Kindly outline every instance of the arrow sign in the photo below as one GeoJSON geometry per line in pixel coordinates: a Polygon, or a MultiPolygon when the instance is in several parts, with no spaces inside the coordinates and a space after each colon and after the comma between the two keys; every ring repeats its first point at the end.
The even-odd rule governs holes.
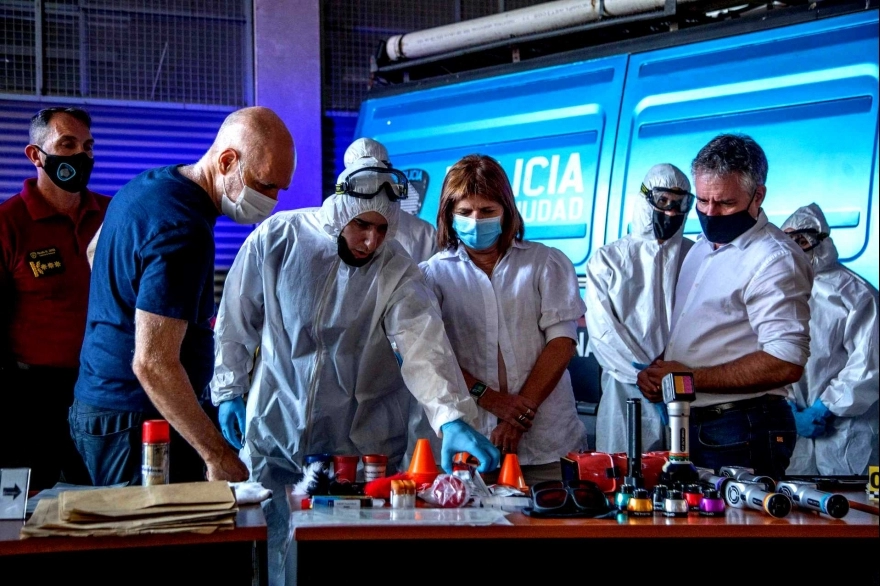
{"type": "Polygon", "coordinates": [[[16,483],[13,487],[4,487],[2,492],[4,497],[7,496],[12,496],[13,500],[19,496],[22,491],[16,483]]]}

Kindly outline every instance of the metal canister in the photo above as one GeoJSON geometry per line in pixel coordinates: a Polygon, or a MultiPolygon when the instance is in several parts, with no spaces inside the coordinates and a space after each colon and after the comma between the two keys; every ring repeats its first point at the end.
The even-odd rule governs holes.
{"type": "Polygon", "coordinates": [[[649,517],[653,515],[653,502],[647,490],[638,487],[634,492],[628,503],[627,508],[628,515],[631,517],[649,517]]]}
{"type": "Polygon", "coordinates": [[[141,469],[142,485],[147,486],[153,485],[168,484],[170,480],[170,430],[168,422],[164,420],[148,420],[143,422],[142,431],[142,464],[141,469]]]}

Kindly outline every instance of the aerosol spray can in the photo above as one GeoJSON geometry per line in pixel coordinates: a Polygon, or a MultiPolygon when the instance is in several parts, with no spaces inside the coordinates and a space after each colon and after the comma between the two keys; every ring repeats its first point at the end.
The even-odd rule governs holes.
{"type": "Polygon", "coordinates": [[[164,420],[148,420],[143,422],[142,431],[142,464],[141,468],[142,482],[144,486],[164,484],[169,484],[169,471],[170,431],[168,422],[164,420]]]}

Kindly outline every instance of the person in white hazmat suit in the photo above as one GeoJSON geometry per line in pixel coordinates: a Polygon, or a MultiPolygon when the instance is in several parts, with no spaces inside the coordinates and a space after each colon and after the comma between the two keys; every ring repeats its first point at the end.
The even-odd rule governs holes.
{"type": "MultiPolygon", "coordinates": [[[[674,293],[681,265],[693,242],[683,237],[683,225],[694,200],[689,180],[681,170],[670,164],[657,164],[649,170],[641,186],[641,197],[636,198],[630,234],[595,251],[588,262],[585,297],[588,310],[585,315],[588,334],[588,347],[602,367],[601,381],[602,391],[596,422],[596,451],[609,453],[625,452],[627,448],[627,399],[644,397],[636,384],[638,372],[660,356],[668,342],[674,293]]],[[[666,450],[667,422],[663,403],[649,404],[643,400],[641,411],[642,451],[666,450]]]]}
{"type": "MultiPolygon", "coordinates": [[[[401,210],[399,215],[397,231],[395,238],[417,263],[424,262],[438,252],[436,230],[432,224],[414,215],[401,210]]],[[[376,140],[367,137],[357,139],[349,145],[344,154],[344,164],[346,168],[350,167],[359,159],[365,157],[372,157],[382,162],[388,167],[392,166],[386,147],[376,140]]],[[[413,185],[409,184],[409,197],[418,196],[413,193],[415,189],[413,185]]]]}
{"type": "Polygon", "coordinates": [[[795,416],[798,438],[786,473],[792,475],[866,475],[868,465],[878,465],[878,421],[880,417],[880,376],[878,372],[878,290],[838,262],[838,250],[829,235],[830,229],[822,210],[814,203],[798,209],[781,226],[809,256],[815,273],[810,302],[810,356],[801,379],[790,387],[790,400],[795,416]]]}
{"type": "MultiPolygon", "coordinates": [[[[398,218],[397,231],[394,238],[413,259],[417,264],[426,261],[438,252],[436,230],[433,225],[401,208],[398,218]]],[[[401,467],[408,467],[410,459],[418,439],[427,438],[431,446],[435,459],[440,458],[441,443],[438,437],[432,431],[424,410],[418,402],[413,400],[410,407],[409,442],[401,467]]],[[[364,137],[354,140],[345,151],[343,159],[346,168],[351,167],[364,157],[371,157],[380,161],[388,167],[393,167],[386,146],[372,138],[364,137]]],[[[408,199],[419,199],[419,195],[412,183],[408,183],[408,199]]],[[[398,360],[402,357],[395,350],[398,360]]]]}
{"type": "Polygon", "coordinates": [[[451,473],[453,454],[464,451],[476,455],[484,472],[497,468],[501,457],[497,449],[467,423],[476,418],[476,407],[470,398],[444,328],[436,300],[415,263],[394,240],[399,214],[398,196],[405,195],[406,177],[373,158],[363,158],[339,176],[336,194],[326,199],[321,208],[281,212],[264,221],[244,242],[227,277],[215,327],[216,344],[215,373],[210,387],[224,436],[234,447],[241,447],[241,457],[250,470],[250,478],[273,491],[273,498],[265,506],[269,535],[269,581],[283,584],[285,572],[295,571],[286,551],[288,515],[284,486],[301,480],[303,456],[314,453],[355,454],[387,454],[389,475],[395,473],[407,446],[410,393],[419,400],[435,432],[443,436],[442,468],[451,473]],[[391,345],[392,340],[405,360],[399,368],[391,345]]]}

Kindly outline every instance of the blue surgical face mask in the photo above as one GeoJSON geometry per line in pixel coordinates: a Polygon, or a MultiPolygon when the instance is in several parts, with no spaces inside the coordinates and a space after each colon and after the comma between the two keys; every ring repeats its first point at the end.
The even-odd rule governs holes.
{"type": "Polygon", "coordinates": [[[453,221],[452,226],[461,241],[465,246],[474,250],[484,250],[489,248],[495,244],[499,238],[502,232],[502,216],[490,217],[477,220],[456,214],[453,214],[453,221]]]}

